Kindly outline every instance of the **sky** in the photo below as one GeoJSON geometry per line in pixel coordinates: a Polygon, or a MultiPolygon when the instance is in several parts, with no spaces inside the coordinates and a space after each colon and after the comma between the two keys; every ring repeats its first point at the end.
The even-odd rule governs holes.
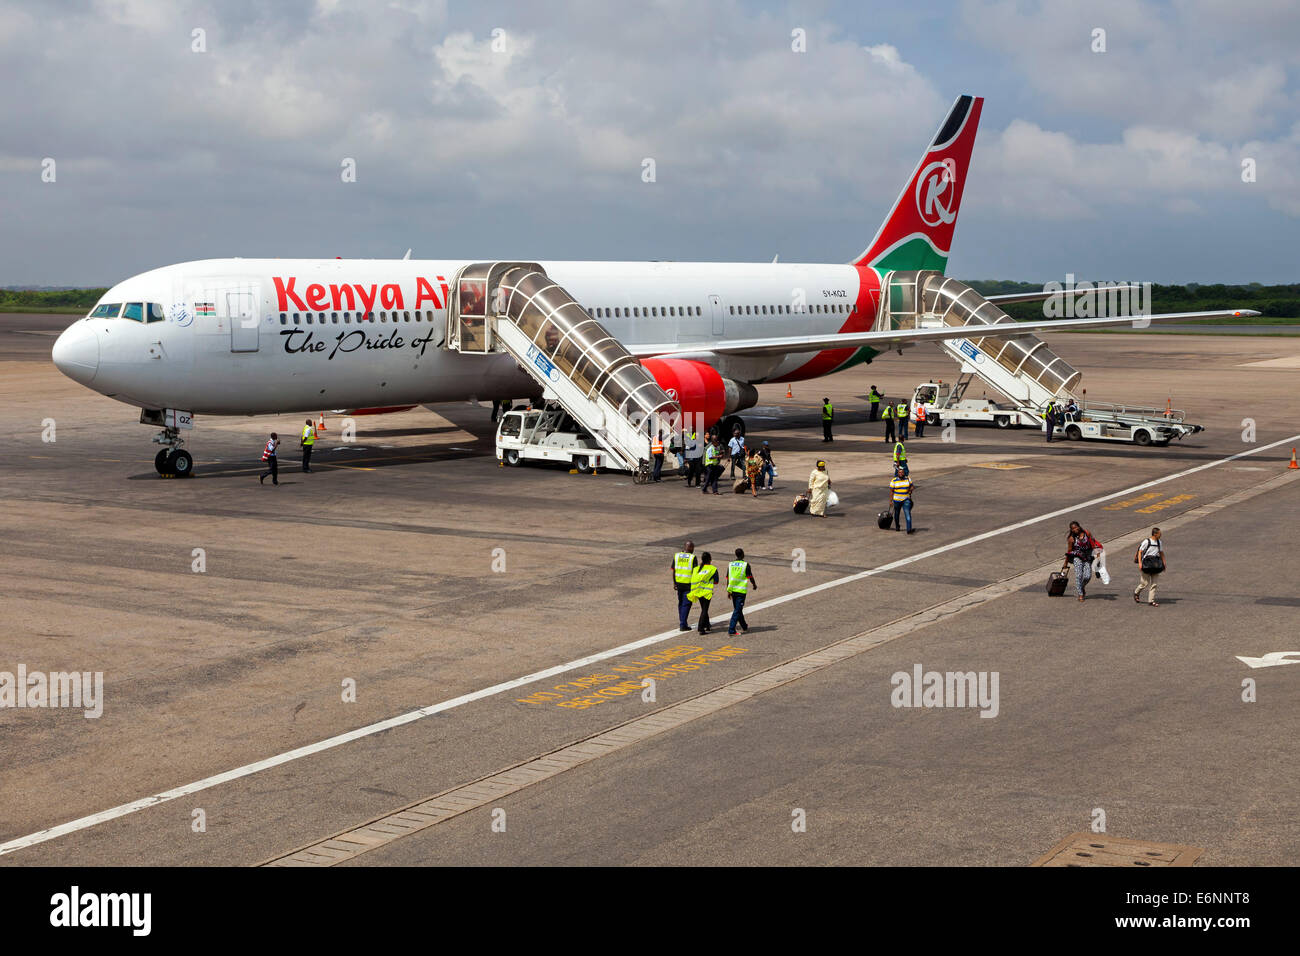
{"type": "Polygon", "coordinates": [[[527,3],[315,0],[191,2],[0,0],[0,285],[101,286],[174,261],[221,257],[415,258],[847,262],[864,249],[958,94],[987,97],[947,272],[962,278],[1296,283],[1300,219],[1300,5],[1293,0],[1144,0],[752,3],[704,0],[527,3]]]}

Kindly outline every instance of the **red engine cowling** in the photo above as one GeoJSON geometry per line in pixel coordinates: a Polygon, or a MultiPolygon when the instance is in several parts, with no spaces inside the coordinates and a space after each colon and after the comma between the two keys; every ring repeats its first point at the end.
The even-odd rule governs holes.
{"type": "Polygon", "coordinates": [[[677,400],[687,421],[699,427],[708,428],[720,421],[723,417],[756,405],[758,401],[758,390],[752,385],[725,378],[715,369],[702,362],[685,359],[652,359],[643,360],[642,364],[670,396],[677,400]]]}
{"type": "Polygon", "coordinates": [[[720,420],[726,412],[727,399],[724,378],[714,369],[705,363],[682,359],[659,359],[652,358],[642,360],[643,365],[667,393],[679,403],[687,422],[700,422],[703,427],[709,427],[720,420]]]}

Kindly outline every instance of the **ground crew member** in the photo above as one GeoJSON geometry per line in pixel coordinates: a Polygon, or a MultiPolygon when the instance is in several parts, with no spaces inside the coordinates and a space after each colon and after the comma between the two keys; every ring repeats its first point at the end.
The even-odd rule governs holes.
{"type": "Polygon", "coordinates": [[[661,433],[657,433],[655,438],[651,444],[651,451],[653,462],[652,481],[657,482],[661,482],[661,473],[664,460],[664,445],[661,433]]]}
{"type": "Polygon", "coordinates": [[[713,587],[718,578],[718,569],[711,564],[711,554],[707,551],[702,554],[699,566],[692,572],[692,586],[689,594],[691,600],[697,600],[700,605],[700,614],[697,631],[701,635],[709,633],[712,627],[709,618],[709,605],[713,595],[713,587]]]}
{"type": "Polygon", "coordinates": [[[904,443],[901,441],[896,441],[893,452],[893,460],[895,468],[901,467],[905,477],[909,474],[909,470],[907,462],[907,456],[904,443]]]}
{"type": "Polygon", "coordinates": [[[312,420],[308,418],[303,429],[301,440],[302,452],[302,468],[303,472],[311,472],[310,463],[312,449],[316,439],[316,431],[312,420]]]}
{"type": "Polygon", "coordinates": [[[684,454],[686,465],[686,486],[699,485],[701,477],[701,459],[703,451],[699,442],[697,432],[692,428],[684,437],[684,454]]]}
{"type": "Polygon", "coordinates": [[[689,595],[692,588],[693,573],[698,562],[695,554],[693,541],[687,539],[681,551],[675,553],[672,564],[674,586],[677,596],[680,631],[690,631],[688,620],[691,601],[689,595]]]}
{"type": "Polygon", "coordinates": [[[868,399],[870,403],[870,414],[869,421],[877,421],[883,396],[878,392],[876,386],[873,385],[868,399]]]}
{"type": "Polygon", "coordinates": [[[277,450],[279,442],[277,433],[271,432],[261,457],[268,465],[268,470],[260,475],[259,482],[264,484],[265,477],[269,476],[273,477],[273,485],[278,485],[278,469],[277,450]]]}
{"type": "Polygon", "coordinates": [[[704,450],[704,482],[702,488],[702,494],[708,493],[711,486],[713,495],[719,495],[718,482],[723,469],[719,463],[720,457],[716,441],[711,435],[704,450]]]}
{"type": "Polygon", "coordinates": [[[757,586],[750,564],[744,560],[744,549],[736,548],[735,553],[736,560],[729,563],[727,590],[734,606],[728,629],[729,636],[736,636],[738,624],[742,633],[748,632],[748,625],[743,614],[743,608],[750,585],[757,591],[757,586]]]}
{"type": "Polygon", "coordinates": [[[926,425],[926,408],[923,402],[918,401],[914,412],[915,416],[915,436],[922,439],[925,423],[926,425]]]}
{"type": "Polygon", "coordinates": [[[1057,421],[1057,413],[1054,402],[1049,401],[1045,409],[1044,417],[1047,443],[1053,442],[1054,431],[1057,421]]]}
{"type": "Polygon", "coordinates": [[[823,442],[829,442],[833,441],[832,433],[833,413],[833,408],[832,404],[828,398],[823,398],[822,415],[822,422],[824,435],[823,442]]]}
{"type": "Polygon", "coordinates": [[[909,535],[914,532],[912,525],[912,513],[914,484],[907,476],[902,466],[895,468],[895,476],[890,482],[893,512],[893,525],[895,531],[900,531],[900,511],[905,518],[906,530],[909,535]]]}
{"type": "Polygon", "coordinates": [[[885,423],[885,434],[884,441],[887,443],[895,440],[895,431],[893,407],[892,404],[886,403],[882,411],[882,417],[885,423]]]}
{"type": "Polygon", "coordinates": [[[908,403],[904,402],[898,402],[895,408],[895,416],[898,433],[898,440],[905,441],[908,436],[908,420],[909,416],[908,403]]]}

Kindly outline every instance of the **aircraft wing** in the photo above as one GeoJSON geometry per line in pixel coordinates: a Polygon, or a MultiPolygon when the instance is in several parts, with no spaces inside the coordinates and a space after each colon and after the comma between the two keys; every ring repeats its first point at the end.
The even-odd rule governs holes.
{"type": "Polygon", "coordinates": [[[947,326],[932,328],[762,338],[630,346],[628,351],[640,358],[679,354],[718,354],[752,356],[766,356],[868,346],[884,351],[910,343],[957,338],[1001,338],[1033,333],[1063,332],[1086,329],[1140,325],[1212,319],[1258,316],[1260,312],[1249,310],[1223,310],[1219,311],[1173,313],[1145,316],[1132,316],[1014,322],[991,325],[947,326]]]}

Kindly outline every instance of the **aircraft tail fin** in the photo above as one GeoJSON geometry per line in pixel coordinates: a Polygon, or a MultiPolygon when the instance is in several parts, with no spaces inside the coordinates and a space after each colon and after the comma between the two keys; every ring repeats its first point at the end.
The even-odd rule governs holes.
{"type": "Polygon", "coordinates": [[[879,271],[932,269],[945,270],[984,98],[961,95],[957,100],[875,237],[864,252],[853,261],[855,265],[872,267],[879,271]]]}

